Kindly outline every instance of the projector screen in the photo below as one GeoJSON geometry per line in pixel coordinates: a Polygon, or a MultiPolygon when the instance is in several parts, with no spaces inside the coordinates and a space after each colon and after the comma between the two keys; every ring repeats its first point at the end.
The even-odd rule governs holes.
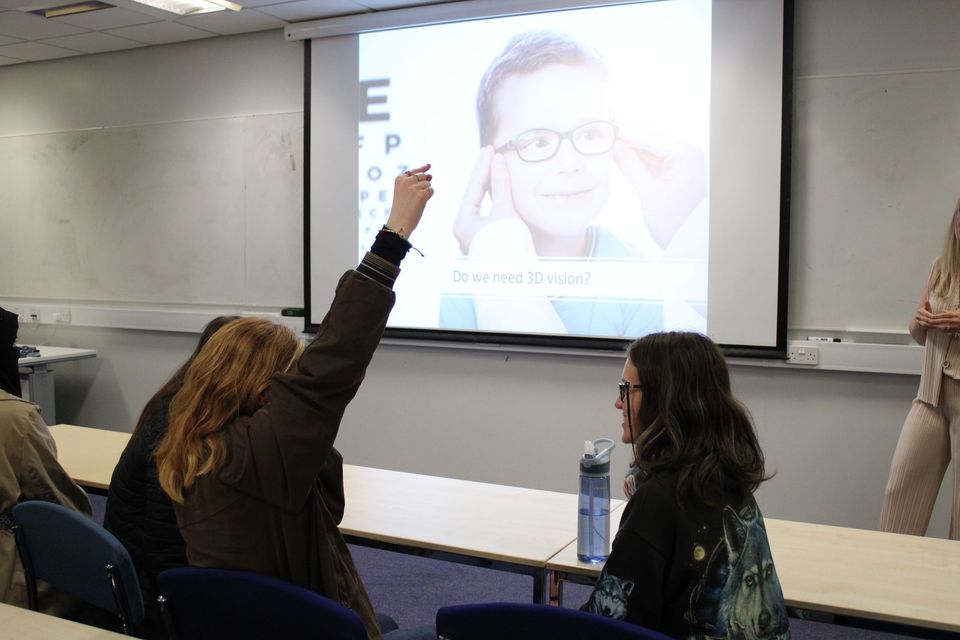
{"type": "Polygon", "coordinates": [[[704,332],[734,354],[770,356],[785,350],[791,5],[778,0],[660,0],[575,7],[571,3],[461,2],[318,22],[300,29],[300,37],[310,37],[306,60],[305,157],[309,159],[305,219],[308,331],[321,321],[342,271],[356,265],[388,217],[395,175],[429,161],[436,193],[411,241],[418,250],[405,258],[387,336],[460,342],[620,349],[625,341],[662,329],[704,332]],[[514,15],[484,16],[506,6],[514,15]]]}

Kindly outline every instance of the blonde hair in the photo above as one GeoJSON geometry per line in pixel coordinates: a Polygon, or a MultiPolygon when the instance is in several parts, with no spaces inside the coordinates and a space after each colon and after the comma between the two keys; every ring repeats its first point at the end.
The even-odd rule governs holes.
{"type": "Polygon", "coordinates": [[[934,277],[931,287],[931,293],[942,299],[952,299],[957,290],[960,279],[960,240],[957,235],[956,225],[960,214],[960,199],[957,204],[944,240],[944,244],[937,272],[934,277]]]}
{"type": "Polygon", "coordinates": [[[263,405],[262,396],[274,374],[292,369],[303,350],[303,343],[287,328],[259,318],[244,318],[232,322],[215,333],[198,354],[186,372],[182,387],[171,400],[168,430],[156,451],[157,468],[161,487],[176,502],[183,503],[185,491],[193,485],[197,477],[215,471],[222,463],[226,454],[223,433],[226,426],[239,415],[251,415],[263,405]]]}

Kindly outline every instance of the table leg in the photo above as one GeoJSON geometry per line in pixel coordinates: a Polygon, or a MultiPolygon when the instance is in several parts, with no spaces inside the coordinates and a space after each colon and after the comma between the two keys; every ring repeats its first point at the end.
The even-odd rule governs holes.
{"type": "Polygon", "coordinates": [[[54,377],[53,371],[47,369],[46,365],[39,365],[22,368],[21,372],[26,371],[26,386],[23,390],[23,398],[40,406],[42,415],[46,424],[56,424],[54,377]]]}

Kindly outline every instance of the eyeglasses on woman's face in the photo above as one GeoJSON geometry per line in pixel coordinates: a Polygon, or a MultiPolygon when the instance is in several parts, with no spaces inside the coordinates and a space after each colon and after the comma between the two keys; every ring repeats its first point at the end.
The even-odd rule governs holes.
{"type": "Polygon", "coordinates": [[[498,154],[513,149],[522,161],[533,163],[547,161],[554,157],[559,151],[563,139],[569,139],[575,150],[582,155],[601,155],[610,151],[614,146],[618,132],[617,126],[610,121],[594,121],[579,126],[571,130],[564,132],[538,128],[525,131],[495,150],[498,154]]]}
{"type": "Polygon", "coordinates": [[[638,390],[642,389],[642,385],[630,383],[624,380],[618,381],[618,388],[620,400],[622,402],[626,401],[627,397],[631,390],[638,390]]]}

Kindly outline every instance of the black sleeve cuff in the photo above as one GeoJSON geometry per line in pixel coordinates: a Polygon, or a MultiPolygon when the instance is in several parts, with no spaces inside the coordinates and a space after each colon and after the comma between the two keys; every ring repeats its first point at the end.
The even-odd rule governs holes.
{"type": "Polygon", "coordinates": [[[383,258],[398,267],[408,251],[412,246],[409,241],[405,239],[396,233],[381,229],[378,234],[371,248],[370,252],[383,258]]]}

